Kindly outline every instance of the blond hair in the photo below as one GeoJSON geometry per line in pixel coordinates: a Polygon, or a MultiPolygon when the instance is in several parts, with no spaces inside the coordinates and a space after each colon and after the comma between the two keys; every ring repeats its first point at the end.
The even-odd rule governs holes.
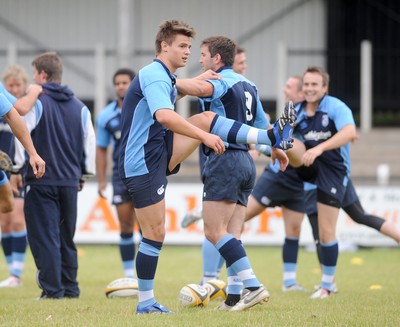
{"type": "Polygon", "coordinates": [[[3,74],[3,75],[2,79],[4,83],[7,79],[11,77],[22,80],[25,85],[27,85],[29,81],[29,78],[25,68],[17,64],[13,64],[8,66],[7,66],[3,74]]]}

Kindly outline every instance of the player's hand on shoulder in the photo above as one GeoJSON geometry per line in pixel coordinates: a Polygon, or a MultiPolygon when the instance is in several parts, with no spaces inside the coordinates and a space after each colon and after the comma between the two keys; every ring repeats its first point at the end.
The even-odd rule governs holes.
{"type": "Polygon", "coordinates": [[[44,91],[43,90],[43,89],[41,85],[37,84],[30,84],[27,89],[27,93],[31,93],[36,95],[37,96],[44,91]]]}
{"type": "Polygon", "coordinates": [[[222,79],[221,75],[220,75],[214,71],[210,69],[197,76],[196,79],[203,80],[210,80],[210,79],[214,80],[218,80],[222,79]]]}

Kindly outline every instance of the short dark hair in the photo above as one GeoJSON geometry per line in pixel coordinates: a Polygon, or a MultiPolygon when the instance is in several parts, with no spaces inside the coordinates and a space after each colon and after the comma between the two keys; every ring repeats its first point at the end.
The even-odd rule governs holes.
{"type": "Polygon", "coordinates": [[[193,27],[190,26],[186,23],[181,21],[175,20],[167,20],[160,25],[158,32],[156,36],[155,45],[156,55],[161,54],[161,44],[164,40],[167,44],[171,45],[177,35],[184,35],[193,39],[196,33],[193,27]]]}
{"type": "Polygon", "coordinates": [[[60,57],[58,56],[56,52],[46,52],[41,54],[32,60],[32,64],[36,69],[39,73],[43,71],[47,74],[47,82],[52,82],[56,83],[61,84],[63,68],[62,61],[60,57]]]}
{"type": "Polygon", "coordinates": [[[115,84],[115,80],[117,76],[122,75],[128,75],[131,81],[133,80],[136,74],[135,73],[133,70],[126,68],[121,68],[116,71],[113,76],[113,84],[115,84]]]}
{"type": "Polygon", "coordinates": [[[223,36],[212,36],[207,38],[202,41],[201,46],[206,45],[208,47],[211,57],[213,57],[217,54],[220,54],[221,59],[225,66],[232,66],[234,61],[235,56],[237,52],[237,43],[227,37],[223,36]]]}

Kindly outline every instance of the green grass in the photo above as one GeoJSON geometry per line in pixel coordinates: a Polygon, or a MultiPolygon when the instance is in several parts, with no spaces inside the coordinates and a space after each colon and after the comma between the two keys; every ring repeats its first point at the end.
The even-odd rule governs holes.
{"type": "MultiPolygon", "coordinates": [[[[160,257],[156,281],[155,292],[157,300],[175,312],[175,315],[151,315],[135,316],[136,299],[107,299],[104,294],[104,288],[111,281],[122,276],[122,270],[117,246],[80,246],[79,268],[79,279],[81,290],[81,298],[77,300],[55,300],[35,301],[40,292],[35,282],[36,271],[31,254],[28,254],[22,287],[15,289],[0,289],[0,326],[400,326],[400,249],[366,249],[353,253],[340,253],[337,274],[339,293],[326,300],[309,300],[310,293],[285,293],[281,291],[282,275],[281,248],[248,247],[247,251],[257,276],[267,287],[271,295],[270,301],[263,305],[258,305],[245,312],[223,312],[213,310],[220,302],[210,302],[209,307],[188,309],[180,306],[177,299],[180,288],[188,283],[197,283],[201,277],[201,252],[199,247],[179,247],[165,246],[160,257]],[[380,285],[381,289],[370,290],[373,285],[380,285]]],[[[315,253],[301,251],[299,255],[298,282],[311,291],[314,285],[319,283],[320,275],[315,253]]],[[[0,267],[0,278],[8,277],[5,264],[3,261],[0,267]]]]}

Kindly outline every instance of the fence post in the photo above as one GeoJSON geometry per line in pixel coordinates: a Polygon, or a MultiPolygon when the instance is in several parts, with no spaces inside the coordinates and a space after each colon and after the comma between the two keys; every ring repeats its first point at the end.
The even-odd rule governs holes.
{"type": "Polygon", "coordinates": [[[106,57],[104,45],[102,44],[98,44],[95,49],[95,102],[94,106],[95,118],[99,112],[105,107],[107,99],[106,91],[105,74],[105,57],[106,57]]]}
{"type": "Polygon", "coordinates": [[[17,62],[17,48],[15,44],[13,43],[9,43],[7,47],[7,64],[9,65],[16,64],[17,62]]]}
{"type": "Polygon", "coordinates": [[[284,95],[282,89],[284,85],[287,78],[287,59],[288,57],[286,45],[283,43],[279,43],[277,47],[277,83],[276,90],[277,88],[276,105],[276,118],[280,117],[284,107],[285,103],[284,95]]]}
{"type": "Polygon", "coordinates": [[[134,24],[131,24],[132,16],[134,12],[133,7],[135,1],[127,0],[118,0],[118,29],[117,58],[117,62],[118,68],[130,68],[131,44],[135,44],[133,38],[134,34],[134,30],[132,28],[134,24]]]}
{"type": "Polygon", "coordinates": [[[360,85],[361,95],[360,104],[360,123],[362,132],[366,133],[370,131],[372,126],[372,47],[371,42],[367,40],[363,40],[361,43],[361,67],[360,85]]]}

